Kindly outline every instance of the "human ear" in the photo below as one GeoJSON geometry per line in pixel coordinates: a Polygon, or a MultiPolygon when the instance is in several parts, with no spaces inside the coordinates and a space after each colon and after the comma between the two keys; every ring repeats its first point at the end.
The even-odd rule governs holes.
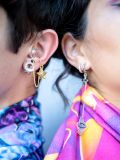
{"type": "Polygon", "coordinates": [[[90,67],[90,63],[86,56],[85,51],[83,45],[84,47],[83,43],[85,42],[75,39],[70,33],[66,33],[63,37],[62,42],[62,47],[63,53],[65,56],[68,62],[73,66],[78,69],[79,69],[79,66],[85,64],[86,68],[84,69],[88,70],[90,67]]]}
{"type": "Polygon", "coordinates": [[[40,68],[38,67],[45,65],[47,62],[49,60],[56,50],[58,46],[58,38],[57,34],[54,30],[50,29],[46,29],[46,30],[41,31],[43,32],[38,33],[31,45],[31,47],[28,51],[28,54],[25,61],[29,61],[29,59],[34,58],[34,69],[37,70],[40,68]]]}

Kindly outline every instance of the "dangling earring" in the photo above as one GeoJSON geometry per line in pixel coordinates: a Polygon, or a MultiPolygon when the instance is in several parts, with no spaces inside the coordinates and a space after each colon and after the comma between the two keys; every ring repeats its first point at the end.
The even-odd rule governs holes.
{"type": "Polygon", "coordinates": [[[33,73],[34,83],[35,87],[38,88],[39,86],[40,80],[44,78],[45,80],[46,73],[43,69],[43,65],[39,67],[41,68],[39,70],[37,73],[35,70],[35,60],[34,60],[37,54],[37,50],[34,48],[32,48],[31,53],[30,59],[29,57],[27,60],[28,61],[24,63],[23,67],[25,72],[28,73],[33,73]]]}
{"type": "Polygon", "coordinates": [[[43,65],[41,66],[40,67],[40,68],[38,72],[33,71],[34,83],[35,87],[38,88],[40,83],[41,78],[42,79],[45,79],[46,77],[46,73],[43,69],[43,65]]]}
{"type": "MultiPolygon", "coordinates": [[[[38,88],[40,83],[41,78],[42,79],[45,79],[46,77],[46,73],[43,69],[43,65],[41,66],[40,67],[40,68],[38,72],[35,71],[35,68],[33,72],[34,84],[37,89],[38,88]]],[[[32,53],[35,55],[37,52],[38,51],[34,48],[33,47],[32,53]]]]}
{"type": "MultiPolygon", "coordinates": [[[[79,120],[77,124],[78,133],[80,136],[84,133],[87,128],[86,124],[84,120],[84,107],[85,109],[84,102],[82,105],[80,102],[80,116],[79,120]]],[[[83,81],[83,85],[86,91],[86,89],[88,80],[87,76],[87,72],[85,68],[86,65],[84,64],[79,66],[79,71],[84,74],[84,77],[82,81],[83,81]]]]}

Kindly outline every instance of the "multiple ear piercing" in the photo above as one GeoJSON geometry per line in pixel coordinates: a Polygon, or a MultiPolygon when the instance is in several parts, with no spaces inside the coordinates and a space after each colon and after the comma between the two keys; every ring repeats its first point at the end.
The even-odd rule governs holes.
{"type": "MultiPolygon", "coordinates": [[[[35,48],[32,48],[32,52],[31,50],[32,56],[29,58],[28,58],[26,62],[23,66],[25,72],[29,74],[29,73],[33,73],[34,83],[35,87],[38,88],[39,86],[40,80],[44,78],[45,78],[46,74],[46,73],[43,69],[43,65],[41,65],[39,71],[36,72],[35,69],[35,56],[34,56],[36,53],[37,52],[35,48]]],[[[78,120],[77,126],[78,134],[81,136],[85,131],[87,127],[85,122],[84,119],[84,104],[80,104],[81,106],[80,105],[81,111],[79,121],[78,120]]],[[[87,82],[88,82],[86,67],[86,64],[84,63],[85,64],[81,64],[80,63],[79,68],[80,73],[83,73],[84,74],[83,79],[83,85],[85,88],[86,91],[87,82]]]]}
{"type": "MultiPolygon", "coordinates": [[[[32,55],[31,57],[27,59],[27,61],[23,66],[25,72],[29,74],[29,73],[33,73],[34,83],[35,87],[38,88],[39,86],[40,80],[45,78],[46,74],[46,73],[43,69],[43,65],[41,65],[39,71],[36,72],[35,69],[35,58],[34,56],[36,53],[37,52],[35,48],[32,48],[32,52],[31,50],[32,55]]],[[[84,108],[85,108],[84,104],[79,104],[81,105],[80,107],[81,109],[79,121],[78,120],[77,127],[78,133],[80,136],[84,133],[87,128],[86,124],[84,120],[84,108]]],[[[81,64],[80,63],[79,68],[80,73],[83,73],[84,74],[83,79],[83,85],[85,88],[86,91],[87,82],[88,82],[86,67],[86,64],[84,63],[85,64],[81,64]]]]}
{"type": "Polygon", "coordinates": [[[32,56],[28,58],[26,62],[24,63],[23,68],[25,72],[29,74],[32,73],[33,74],[34,82],[35,87],[38,88],[39,86],[40,81],[41,79],[45,79],[46,73],[43,69],[43,65],[40,66],[39,71],[36,72],[35,69],[35,56],[37,52],[38,51],[34,48],[32,48],[31,52],[32,56]]]}

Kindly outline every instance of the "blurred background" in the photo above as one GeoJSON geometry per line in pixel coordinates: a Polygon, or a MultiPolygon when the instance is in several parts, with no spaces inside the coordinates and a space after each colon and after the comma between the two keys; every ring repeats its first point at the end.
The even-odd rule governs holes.
{"type": "Polygon", "coordinates": [[[57,78],[64,70],[65,69],[63,64],[62,60],[56,59],[57,58],[52,58],[47,68],[46,69],[47,75],[45,80],[42,80],[40,85],[38,99],[40,101],[41,105],[42,122],[43,126],[43,136],[45,139],[44,148],[45,154],[56,132],[60,125],[68,114],[73,99],[77,93],[79,91],[82,84],[81,80],[78,78],[71,75],[64,79],[60,82],[60,85],[64,93],[67,97],[69,101],[69,105],[67,106],[65,106],[63,100],[58,92],[54,89],[53,88],[54,83],[57,78]]]}

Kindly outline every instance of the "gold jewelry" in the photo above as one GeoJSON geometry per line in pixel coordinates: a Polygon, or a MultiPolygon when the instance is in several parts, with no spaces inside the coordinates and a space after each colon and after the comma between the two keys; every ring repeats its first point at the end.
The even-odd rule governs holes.
{"type": "Polygon", "coordinates": [[[34,83],[35,87],[38,88],[40,83],[41,78],[42,79],[45,79],[46,77],[46,73],[43,69],[43,65],[41,66],[40,67],[40,68],[38,72],[33,71],[34,83]]]}

